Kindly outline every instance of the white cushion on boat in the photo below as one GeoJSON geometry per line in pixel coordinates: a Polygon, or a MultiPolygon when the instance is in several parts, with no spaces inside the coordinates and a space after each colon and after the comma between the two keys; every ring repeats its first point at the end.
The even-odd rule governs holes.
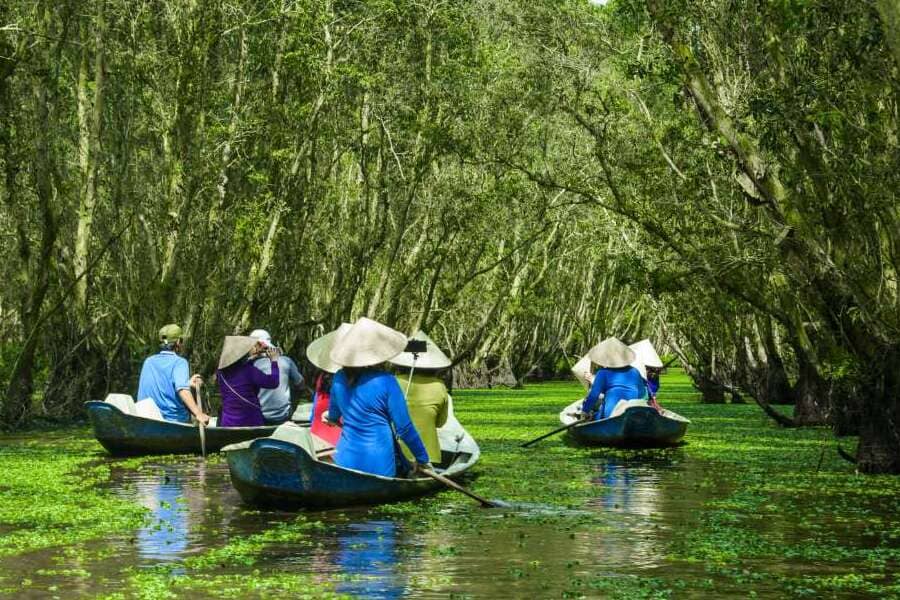
{"type": "Polygon", "coordinates": [[[118,393],[111,393],[105,398],[104,402],[111,404],[125,414],[132,415],[136,414],[135,403],[131,395],[118,393]]]}
{"type": "Polygon", "coordinates": [[[649,406],[648,401],[641,399],[637,399],[631,400],[620,401],[615,407],[612,413],[611,412],[610,418],[615,417],[620,415],[630,408],[640,406],[649,406]]]}
{"type": "Polygon", "coordinates": [[[289,422],[278,426],[270,437],[271,438],[291,443],[305,450],[310,456],[315,457],[316,453],[315,443],[310,432],[309,428],[303,428],[289,422]]]}
{"type": "Polygon", "coordinates": [[[164,419],[157,405],[153,399],[149,398],[141,400],[134,404],[134,414],[141,417],[156,420],[163,421],[164,419]]]}

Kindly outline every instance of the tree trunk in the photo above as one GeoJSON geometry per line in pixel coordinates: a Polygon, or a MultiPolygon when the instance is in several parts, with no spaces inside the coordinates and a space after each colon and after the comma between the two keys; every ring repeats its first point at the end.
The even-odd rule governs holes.
{"type": "MultiPolygon", "coordinates": [[[[56,191],[54,183],[55,171],[53,145],[50,141],[52,120],[51,109],[55,106],[49,90],[55,89],[55,82],[51,80],[56,71],[50,67],[51,54],[46,44],[43,48],[43,64],[48,66],[43,72],[43,77],[34,79],[33,86],[36,120],[35,158],[33,162],[35,185],[42,225],[40,251],[33,269],[29,269],[29,265],[23,265],[26,279],[25,283],[30,290],[23,301],[21,311],[24,342],[16,359],[4,396],[2,419],[5,424],[15,425],[27,419],[31,415],[35,357],[38,340],[37,332],[45,299],[50,286],[50,275],[58,233],[58,224],[54,206],[56,191]]],[[[47,7],[43,16],[43,31],[47,37],[51,37],[51,11],[47,7]]]]}
{"type": "Polygon", "coordinates": [[[705,404],[725,404],[725,387],[721,384],[706,376],[696,373],[692,375],[695,387],[701,392],[701,402],[705,404]]]}
{"type": "MultiPolygon", "coordinates": [[[[96,45],[94,61],[94,91],[92,102],[88,97],[88,35],[81,36],[83,46],[78,81],[79,162],[82,176],[82,186],[79,204],[75,244],[73,256],[73,277],[78,278],[87,268],[96,201],[97,158],[102,119],[104,92],[104,67],[103,63],[104,41],[102,2],[97,17],[96,45]]],[[[88,277],[82,277],[76,284],[74,290],[74,301],[77,318],[83,326],[87,324],[87,299],[88,277]]]]}
{"type": "Polygon", "coordinates": [[[800,426],[817,426],[826,424],[830,421],[831,405],[831,391],[826,381],[822,378],[814,364],[807,358],[804,352],[795,350],[798,359],[799,375],[793,393],[796,403],[794,415],[794,421],[800,426]]]}
{"type": "Polygon", "coordinates": [[[883,353],[878,353],[882,360],[878,363],[884,371],[873,378],[877,384],[870,388],[863,410],[863,417],[860,429],[860,439],[857,454],[857,466],[860,471],[866,473],[881,473],[900,474],[900,371],[896,368],[900,361],[900,346],[896,346],[883,353]]]}
{"type": "Polygon", "coordinates": [[[886,41],[893,54],[898,69],[900,69],[900,4],[895,0],[878,0],[876,4],[881,19],[886,41]]]}

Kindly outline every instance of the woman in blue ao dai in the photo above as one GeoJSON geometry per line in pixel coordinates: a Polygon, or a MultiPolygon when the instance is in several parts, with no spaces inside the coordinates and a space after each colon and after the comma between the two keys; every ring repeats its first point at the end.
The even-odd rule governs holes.
{"type": "Polygon", "coordinates": [[[588,355],[592,361],[601,367],[595,375],[590,391],[582,406],[582,412],[586,415],[594,413],[594,420],[611,417],[617,403],[625,400],[644,399],[648,393],[644,379],[636,368],[630,365],[636,358],[635,352],[616,338],[609,338],[592,348],[588,355]],[[599,402],[599,410],[596,409],[599,402]]]}
{"type": "Polygon", "coordinates": [[[339,466],[389,477],[397,476],[397,447],[394,434],[404,441],[412,453],[418,466],[430,468],[427,451],[411,420],[404,395],[395,377],[377,366],[401,353],[406,346],[407,339],[405,335],[370,319],[360,318],[332,348],[330,358],[342,368],[335,374],[330,393],[331,404],[323,419],[332,424],[342,422],[343,428],[334,459],[339,466]]]}

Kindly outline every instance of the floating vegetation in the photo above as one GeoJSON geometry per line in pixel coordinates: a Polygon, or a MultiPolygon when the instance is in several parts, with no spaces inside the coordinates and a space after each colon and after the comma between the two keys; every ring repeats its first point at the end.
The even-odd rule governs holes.
{"type": "Polygon", "coordinates": [[[579,447],[561,436],[524,450],[518,444],[555,427],[557,411],[581,392],[575,384],[551,383],[508,389],[457,391],[456,412],[482,446],[483,460],[463,482],[477,494],[513,503],[513,510],[483,510],[469,500],[450,491],[404,503],[336,511],[288,513],[261,511],[242,506],[220,457],[154,457],[121,460],[107,459],[83,429],[61,430],[48,437],[9,439],[0,452],[0,467],[7,474],[0,489],[0,592],[13,594],[25,588],[61,595],[90,593],[105,598],[254,597],[272,596],[317,597],[432,595],[459,598],[513,596],[647,598],[722,595],[758,597],[888,597],[900,595],[900,520],[896,503],[900,482],[891,476],[859,476],[836,454],[836,442],[826,429],[780,429],[770,424],[754,405],[700,405],[686,377],[675,372],[664,379],[662,403],[693,420],[684,446],[661,450],[634,451],[579,447]]]}

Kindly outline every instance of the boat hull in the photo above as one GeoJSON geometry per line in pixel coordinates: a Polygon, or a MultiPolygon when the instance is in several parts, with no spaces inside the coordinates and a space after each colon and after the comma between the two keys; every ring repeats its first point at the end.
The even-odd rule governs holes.
{"type": "MultiPolygon", "coordinates": [[[[115,456],[130,456],[160,454],[200,454],[202,450],[198,426],[167,421],[163,421],[126,414],[108,402],[93,401],[85,403],[94,431],[95,437],[108,452],[115,456]]],[[[264,427],[209,427],[205,429],[206,452],[217,452],[227,445],[270,435],[275,429],[274,425],[264,427]]]]}
{"type": "MultiPolygon", "coordinates": [[[[427,477],[407,478],[385,477],[342,467],[313,458],[306,450],[291,442],[273,438],[263,438],[225,450],[233,484],[246,503],[267,508],[312,508],[319,509],[396,502],[428,494],[443,488],[443,484],[427,477]]],[[[447,424],[438,431],[442,450],[442,464],[449,466],[442,472],[446,477],[455,478],[467,471],[481,457],[478,445],[451,415],[447,424]]]]}
{"type": "Polygon", "coordinates": [[[569,430],[570,437],[579,443],[586,445],[637,448],[665,447],[679,444],[685,435],[689,421],[682,418],[672,418],[661,414],[654,408],[645,406],[631,407],[620,415],[600,420],[577,425],[569,430]]]}
{"type": "Polygon", "coordinates": [[[423,495],[434,491],[442,485],[432,479],[405,479],[382,477],[348,469],[316,460],[297,446],[281,440],[258,439],[245,449],[226,452],[232,481],[244,501],[252,505],[273,508],[323,508],[388,503],[423,495]]]}

